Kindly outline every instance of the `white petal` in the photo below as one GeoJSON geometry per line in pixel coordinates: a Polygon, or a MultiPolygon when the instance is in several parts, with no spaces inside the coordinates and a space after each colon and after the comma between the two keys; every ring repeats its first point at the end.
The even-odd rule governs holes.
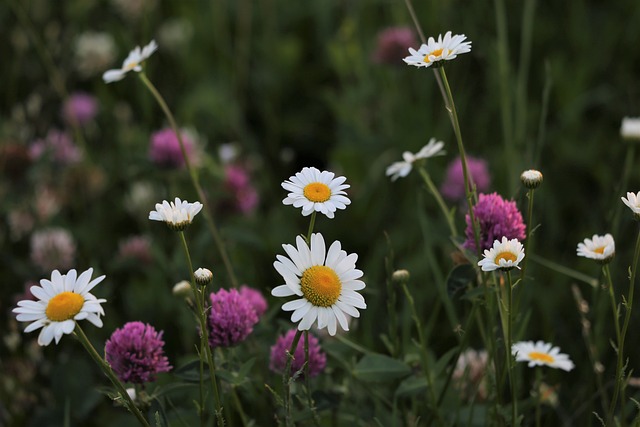
{"type": "Polygon", "coordinates": [[[286,285],[282,285],[277,287],[272,290],[271,294],[276,297],[285,297],[295,295],[294,291],[288,286],[286,285]]]}

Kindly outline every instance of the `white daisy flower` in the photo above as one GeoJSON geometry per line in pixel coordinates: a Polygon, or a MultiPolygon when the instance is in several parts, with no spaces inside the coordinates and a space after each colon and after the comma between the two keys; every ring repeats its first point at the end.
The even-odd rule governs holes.
{"type": "Polygon", "coordinates": [[[203,206],[200,202],[189,203],[176,197],[174,202],[163,201],[162,204],[158,203],[155,206],[156,210],[149,213],[149,220],[163,221],[172,229],[176,231],[181,231],[187,228],[191,223],[193,219],[201,210],[203,206]]]}
{"type": "Polygon", "coordinates": [[[543,366],[548,366],[554,368],[558,368],[566,371],[570,371],[574,368],[574,364],[569,358],[567,354],[560,353],[560,349],[542,341],[532,342],[534,341],[522,341],[512,345],[512,353],[516,358],[516,362],[528,362],[528,367],[543,366]]]}
{"type": "Polygon", "coordinates": [[[273,267],[284,277],[285,284],[272,289],[272,295],[278,297],[298,296],[302,297],[285,303],[281,308],[285,311],[292,311],[291,322],[299,322],[298,330],[309,330],[316,321],[318,329],[328,328],[329,335],[336,335],[337,323],[345,332],[349,330],[348,317],[359,317],[358,309],[366,309],[366,304],[362,295],[357,292],[365,287],[365,283],[361,279],[363,272],[355,268],[357,254],[349,254],[341,248],[340,241],[334,241],[326,252],[325,242],[321,233],[313,233],[310,248],[300,235],[296,240],[297,247],[286,244],[282,246],[289,257],[278,255],[273,267]]]}
{"type": "Polygon", "coordinates": [[[442,149],[444,145],[443,141],[438,141],[434,138],[431,138],[427,145],[424,146],[421,150],[414,154],[407,151],[402,154],[404,160],[400,162],[396,162],[387,167],[386,172],[386,176],[391,176],[391,180],[394,181],[401,177],[406,177],[411,171],[414,163],[419,160],[430,158],[436,156],[443,155],[446,153],[442,149]]]}
{"type": "Polygon", "coordinates": [[[132,70],[138,72],[142,71],[141,63],[148,58],[157,50],[158,46],[154,39],[150,43],[142,48],[139,46],[132,50],[124,61],[120,69],[112,69],[104,72],[103,77],[104,83],[109,83],[121,80],[125,77],[128,72],[132,70]]]}
{"type": "Polygon", "coordinates": [[[633,139],[640,140],[640,117],[634,117],[636,118],[628,117],[623,118],[620,133],[621,131],[621,136],[625,139],[633,139]]]}
{"type": "Polygon", "coordinates": [[[471,41],[464,42],[466,35],[458,35],[452,36],[451,31],[447,31],[443,39],[442,35],[439,35],[437,42],[433,37],[428,38],[428,44],[422,44],[418,51],[409,47],[410,56],[403,59],[407,64],[419,67],[428,67],[432,65],[435,67],[443,65],[442,61],[455,59],[458,54],[467,53],[471,51],[471,41]]]}
{"type": "Polygon", "coordinates": [[[280,185],[289,192],[288,196],[281,202],[285,205],[292,205],[297,208],[302,208],[302,215],[307,216],[315,211],[323,213],[330,219],[334,218],[334,214],[337,209],[345,209],[351,202],[346,196],[345,190],[351,186],[343,183],[347,180],[342,176],[335,178],[334,172],[324,171],[320,172],[316,167],[306,167],[280,185]]]}
{"type": "Polygon", "coordinates": [[[607,233],[605,236],[593,235],[592,239],[585,238],[583,243],[579,243],[577,247],[577,255],[605,263],[610,261],[615,256],[615,243],[612,235],[607,233]]]}
{"type": "Polygon", "coordinates": [[[640,219],[640,192],[635,194],[631,192],[627,192],[627,198],[622,197],[621,199],[625,205],[627,205],[632,211],[636,219],[640,219]]]}
{"type": "Polygon", "coordinates": [[[94,269],[90,268],[78,276],[75,269],[70,270],[67,274],[63,275],[57,270],[52,271],[51,280],[42,279],[39,286],[30,287],[31,292],[39,301],[23,300],[18,302],[18,307],[13,309],[18,321],[33,322],[24,329],[26,333],[42,328],[38,338],[38,344],[42,346],[48,346],[54,338],[57,345],[63,334],[69,334],[74,331],[76,321],[85,319],[98,327],[102,327],[103,323],[99,316],[105,314],[100,304],[107,301],[103,299],[98,299],[89,292],[104,279],[105,275],[90,280],[94,269]]]}
{"type": "Polygon", "coordinates": [[[483,271],[493,271],[497,269],[509,270],[515,267],[519,268],[518,265],[525,257],[523,245],[516,239],[509,240],[505,237],[502,237],[502,241],[495,240],[491,249],[486,249],[484,252],[484,258],[477,263],[483,271]]]}

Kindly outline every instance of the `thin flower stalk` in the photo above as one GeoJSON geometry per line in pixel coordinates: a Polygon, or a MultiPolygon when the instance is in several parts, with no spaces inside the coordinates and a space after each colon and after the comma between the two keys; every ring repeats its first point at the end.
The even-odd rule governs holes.
{"type": "MultiPolygon", "coordinates": [[[[535,188],[529,189],[527,194],[528,202],[528,206],[526,236],[524,244],[524,249],[526,254],[529,254],[530,243],[531,239],[531,235],[533,228],[532,220],[533,216],[533,210],[534,196],[535,188]]],[[[524,280],[527,266],[528,256],[523,261],[520,273],[520,280],[524,280]]]]}
{"type": "MultiPolygon", "coordinates": [[[[640,255],[640,233],[638,233],[635,248],[633,262],[631,269],[628,299],[624,300],[625,312],[625,317],[621,333],[620,340],[617,351],[618,355],[616,369],[616,381],[613,394],[609,410],[609,419],[613,420],[618,397],[620,396],[621,405],[626,404],[625,391],[625,386],[624,382],[626,381],[624,370],[624,347],[631,316],[634,294],[635,282],[638,262],[640,255]]],[[[624,422],[624,417],[620,417],[624,422]]]]}
{"type": "Polygon", "coordinates": [[[507,335],[506,358],[506,364],[510,386],[511,392],[511,405],[512,425],[515,426],[517,421],[517,397],[515,379],[515,372],[513,372],[514,366],[513,357],[511,353],[513,342],[513,287],[511,273],[508,269],[506,272],[507,280],[507,335]]]}
{"type": "MultiPolygon", "coordinates": [[[[222,412],[223,408],[217,383],[215,363],[213,357],[212,350],[208,342],[208,327],[205,314],[204,297],[204,289],[197,289],[193,267],[189,250],[183,231],[180,231],[179,233],[187,261],[191,277],[191,285],[194,299],[197,305],[196,309],[198,318],[200,324],[201,354],[204,350],[204,355],[207,359],[210,375],[211,384],[214,395],[215,412],[219,427],[225,425],[222,412]]],[[[202,361],[203,354],[198,355],[202,361]]]]}
{"type": "Polygon", "coordinates": [[[234,288],[238,288],[238,282],[234,272],[225,246],[223,242],[218,229],[215,224],[207,198],[200,184],[196,170],[192,165],[186,151],[182,136],[175,119],[167,104],[162,96],[143,71],[138,73],[141,80],[157,101],[169,121],[171,127],[177,136],[182,154],[193,185],[198,195],[199,200],[201,200],[204,206],[204,214],[215,244],[219,252],[232,285],[234,288]]]}
{"type": "Polygon", "coordinates": [[[77,322],[73,333],[76,336],[83,346],[105,374],[110,380],[118,392],[125,405],[129,410],[137,419],[142,426],[146,427],[150,427],[150,425],[135,404],[127,392],[124,386],[110,366],[98,353],[91,343],[78,323],[77,322]]]}
{"type": "Polygon", "coordinates": [[[447,221],[450,230],[451,236],[455,238],[458,234],[455,225],[454,220],[441,195],[437,188],[434,184],[425,168],[423,166],[419,166],[419,171],[428,188],[436,200],[436,201],[447,221]]]}
{"type": "Polygon", "coordinates": [[[291,414],[291,395],[290,390],[292,374],[291,373],[291,368],[297,346],[303,331],[297,330],[287,355],[287,362],[282,376],[284,392],[284,406],[286,426],[290,427],[294,426],[291,414]]]}
{"type": "MultiPolygon", "coordinates": [[[[630,177],[631,171],[634,166],[635,158],[635,150],[636,144],[632,143],[627,144],[627,151],[625,155],[625,162],[623,167],[622,178],[617,190],[615,193],[617,202],[618,199],[618,194],[628,187],[628,182],[630,177]]],[[[613,235],[617,235],[620,222],[621,214],[623,208],[622,204],[617,203],[613,215],[611,230],[613,235]]]]}
{"type": "Polygon", "coordinates": [[[422,325],[415,306],[414,300],[407,286],[406,282],[402,282],[402,287],[410,307],[413,319],[417,330],[420,347],[420,356],[423,373],[426,379],[428,393],[427,402],[434,414],[439,424],[444,426],[444,421],[439,411],[439,408],[436,404],[436,399],[434,385],[431,376],[429,365],[427,350],[427,345],[422,325]]]}

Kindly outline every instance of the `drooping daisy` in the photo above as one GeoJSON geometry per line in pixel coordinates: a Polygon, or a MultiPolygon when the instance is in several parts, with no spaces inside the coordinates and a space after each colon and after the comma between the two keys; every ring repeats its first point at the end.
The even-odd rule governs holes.
{"type": "Polygon", "coordinates": [[[534,342],[532,341],[523,341],[512,344],[512,353],[516,358],[516,362],[528,362],[528,367],[543,366],[547,366],[560,369],[567,371],[571,371],[575,367],[573,362],[569,358],[567,354],[560,353],[559,347],[553,347],[552,344],[541,341],[534,342]]]}
{"type": "Polygon", "coordinates": [[[347,180],[341,176],[336,178],[334,172],[324,171],[320,171],[314,167],[305,167],[280,185],[290,193],[283,200],[283,205],[292,205],[297,208],[302,208],[302,215],[307,216],[315,211],[323,213],[330,219],[334,218],[334,214],[337,209],[345,209],[351,202],[346,196],[345,190],[351,186],[343,183],[347,180]]]}
{"type": "Polygon", "coordinates": [[[164,221],[170,229],[181,231],[187,228],[191,223],[193,219],[201,210],[203,206],[200,202],[189,203],[176,197],[174,202],[163,201],[162,204],[158,203],[155,206],[156,210],[149,213],[149,220],[164,221]]]}
{"type": "Polygon", "coordinates": [[[99,316],[105,314],[100,304],[107,301],[103,299],[98,299],[89,292],[106,277],[104,275],[90,280],[94,269],[90,268],[78,276],[75,269],[70,270],[67,274],[63,275],[57,270],[53,271],[50,280],[42,279],[39,286],[31,286],[30,291],[38,300],[23,300],[18,302],[18,307],[13,309],[18,321],[31,322],[25,329],[26,333],[42,328],[38,340],[39,345],[48,346],[54,338],[57,345],[63,334],[69,334],[74,331],[76,321],[85,319],[98,327],[102,327],[103,323],[99,316]]]}
{"type": "Polygon", "coordinates": [[[386,176],[391,176],[391,180],[394,181],[400,177],[406,177],[411,172],[413,165],[416,161],[440,155],[444,155],[446,153],[442,149],[444,145],[443,141],[438,141],[434,138],[431,138],[429,142],[420,150],[414,154],[407,151],[402,154],[404,160],[399,162],[395,162],[386,168],[386,176]]]}
{"type": "Polygon", "coordinates": [[[447,31],[443,39],[442,35],[439,35],[437,42],[433,37],[429,37],[427,44],[422,44],[418,51],[409,47],[409,52],[411,55],[403,59],[407,64],[419,67],[427,67],[432,66],[437,67],[443,65],[442,61],[455,59],[458,54],[467,53],[471,51],[471,41],[465,41],[466,35],[451,35],[451,31],[447,31]]]}
{"type": "Polygon", "coordinates": [[[632,211],[636,219],[640,219],[640,192],[635,194],[631,192],[627,192],[627,198],[622,197],[621,199],[625,205],[627,205],[632,211]]]}
{"type": "Polygon", "coordinates": [[[620,133],[621,131],[621,136],[625,139],[631,139],[640,140],[640,117],[624,117],[622,121],[621,128],[620,133]]]}
{"type": "Polygon", "coordinates": [[[158,46],[154,39],[150,43],[142,48],[139,46],[132,50],[124,61],[120,69],[113,69],[106,71],[103,75],[103,79],[105,83],[109,83],[121,80],[125,77],[128,72],[132,70],[138,72],[142,71],[141,63],[152,55],[157,50],[158,46]]]}
{"type": "Polygon", "coordinates": [[[329,335],[335,335],[338,322],[344,331],[348,331],[348,316],[359,318],[358,309],[366,309],[366,304],[362,295],[357,292],[366,286],[361,279],[363,272],[355,268],[357,254],[349,254],[341,248],[340,241],[334,241],[326,252],[325,242],[320,232],[311,235],[310,248],[300,235],[296,240],[296,246],[285,244],[283,248],[289,257],[278,255],[273,267],[284,277],[285,284],[272,289],[272,295],[278,297],[297,296],[301,298],[285,303],[282,308],[285,311],[293,311],[291,318],[292,322],[299,322],[298,330],[309,330],[316,321],[318,329],[328,328],[329,335]]]}
{"type": "Polygon", "coordinates": [[[615,256],[615,243],[612,235],[607,233],[605,236],[593,235],[592,239],[585,238],[583,243],[579,243],[577,247],[577,255],[588,258],[604,263],[608,262],[615,256]]]}
{"type": "Polygon", "coordinates": [[[495,240],[492,248],[484,251],[484,258],[477,263],[482,269],[484,271],[493,271],[497,269],[509,270],[515,267],[519,268],[518,265],[525,257],[523,245],[516,239],[509,240],[505,237],[502,237],[502,241],[495,240]]]}

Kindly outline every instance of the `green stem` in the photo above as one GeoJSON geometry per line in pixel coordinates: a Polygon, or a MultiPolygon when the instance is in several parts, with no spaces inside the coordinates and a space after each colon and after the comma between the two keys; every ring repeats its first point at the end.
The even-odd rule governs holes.
{"type": "Polygon", "coordinates": [[[506,359],[507,371],[510,385],[512,402],[511,404],[512,426],[516,426],[517,418],[517,403],[515,381],[513,359],[511,352],[513,337],[513,317],[512,313],[513,301],[513,287],[511,273],[508,269],[506,272],[507,278],[507,334],[506,359]]]}
{"type": "Polygon", "coordinates": [[[311,244],[311,236],[313,232],[314,228],[317,211],[314,210],[311,215],[311,217],[307,235],[306,240],[309,245],[311,244]]]}
{"type": "Polygon", "coordinates": [[[479,259],[482,257],[482,249],[480,246],[480,236],[479,227],[473,211],[473,203],[477,200],[477,195],[475,191],[475,187],[470,179],[462,137],[457,113],[450,86],[445,72],[444,67],[439,67],[438,72],[434,71],[442,80],[442,86],[444,89],[443,96],[445,103],[445,107],[448,113],[455,133],[458,149],[461,161],[465,186],[465,193],[468,206],[468,212],[474,233],[474,240],[477,254],[479,259]]]}
{"type": "Polygon", "coordinates": [[[524,280],[526,271],[527,264],[530,245],[531,235],[533,227],[532,219],[533,215],[533,209],[534,195],[535,189],[531,188],[533,189],[529,189],[527,197],[528,197],[528,211],[527,226],[526,239],[524,245],[524,249],[525,257],[523,261],[521,270],[520,275],[520,280],[524,280]]]}
{"type": "Polygon", "coordinates": [[[430,176],[423,166],[420,166],[418,169],[426,184],[432,194],[445,217],[449,226],[452,237],[457,237],[457,231],[455,225],[454,220],[443,199],[442,198],[440,193],[437,188],[434,184],[430,177],[430,176]]]}
{"type": "Polygon", "coordinates": [[[626,192],[627,186],[631,171],[634,165],[635,153],[635,144],[631,142],[628,146],[623,169],[622,178],[616,194],[615,207],[611,229],[614,236],[616,235],[619,227],[621,210],[625,208],[621,202],[620,204],[620,193],[626,192]]]}
{"type": "MultiPolygon", "coordinates": [[[[623,303],[625,307],[625,316],[618,348],[618,353],[616,371],[616,380],[613,397],[611,403],[609,411],[610,416],[613,417],[617,401],[618,394],[620,393],[621,407],[624,407],[625,401],[625,386],[623,383],[625,375],[624,372],[624,348],[625,340],[631,316],[634,294],[635,283],[638,261],[640,254],[640,234],[638,232],[629,282],[629,292],[627,300],[623,303]]],[[[626,424],[624,416],[622,416],[623,425],[626,424]]]]}
{"type": "Polygon", "coordinates": [[[536,384],[537,388],[536,392],[537,396],[535,413],[536,427],[541,427],[541,410],[542,396],[541,392],[542,378],[542,371],[540,367],[536,367],[536,384]]]}
{"type": "Polygon", "coordinates": [[[204,359],[202,355],[203,352],[206,351],[204,348],[200,347],[200,352],[199,357],[200,361],[199,366],[199,371],[200,375],[199,382],[200,406],[199,410],[200,412],[200,421],[201,427],[205,427],[206,423],[205,418],[205,410],[204,387],[204,359]]]}
{"type": "Polygon", "coordinates": [[[297,330],[287,355],[287,362],[283,374],[284,400],[284,405],[286,426],[290,427],[294,426],[291,415],[291,397],[290,393],[291,377],[291,368],[297,346],[303,331],[297,330]]]}
{"type": "MultiPolygon", "coordinates": [[[[615,297],[612,279],[608,264],[603,265],[603,272],[606,279],[609,292],[611,306],[616,336],[616,346],[618,351],[618,355],[622,354],[621,351],[621,333],[618,306],[615,297]]],[[[614,396],[610,404],[608,415],[608,419],[613,423],[615,409],[618,393],[618,376],[621,375],[616,367],[616,384],[614,390],[614,396]]]]}
{"type": "Polygon", "coordinates": [[[243,408],[242,404],[237,394],[235,387],[231,387],[231,395],[237,410],[240,416],[241,420],[243,426],[246,427],[249,425],[247,419],[246,415],[243,408]]]}
{"type": "Polygon", "coordinates": [[[428,404],[435,415],[437,420],[441,425],[445,424],[443,419],[436,404],[436,399],[434,386],[432,381],[428,358],[426,339],[425,338],[423,328],[418,315],[413,298],[408,288],[406,283],[402,283],[402,287],[411,309],[413,319],[417,330],[420,347],[420,354],[422,369],[427,382],[428,396],[428,404]]]}
{"type": "Polygon", "coordinates": [[[154,97],[165,114],[179,142],[180,148],[193,185],[198,195],[198,197],[204,206],[203,212],[216,246],[219,252],[232,285],[236,289],[238,286],[238,282],[234,272],[226,249],[219,232],[215,224],[207,198],[199,182],[196,170],[192,165],[186,151],[182,136],[174,117],[163,97],[152,83],[146,76],[144,72],[137,73],[141,80],[154,97]]]}
{"type": "MultiPolygon", "coordinates": [[[[214,394],[215,414],[218,421],[218,425],[221,427],[225,425],[224,418],[222,414],[223,407],[221,401],[217,383],[215,362],[214,361],[211,348],[208,342],[208,327],[205,314],[204,295],[204,287],[198,290],[195,279],[193,267],[189,250],[183,231],[180,231],[179,233],[189,268],[191,279],[191,286],[194,298],[197,305],[197,310],[198,320],[200,324],[200,346],[203,350],[207,359],[210,375],[211,384],[214,394]]],[[[202,361],[202,354],[199,355],[202,361]]]]}
{"type": "Polygon", "coordinates": [[[76,322],[74,333],[84,347],[90,355],[115,386],[128,409],[138,420],[143,427],[150,427],[150,425],[135,404],[127,392],[124,386],[113,371],[110,365],[100,356],[91,343],[78,323],[76,322]]]}

